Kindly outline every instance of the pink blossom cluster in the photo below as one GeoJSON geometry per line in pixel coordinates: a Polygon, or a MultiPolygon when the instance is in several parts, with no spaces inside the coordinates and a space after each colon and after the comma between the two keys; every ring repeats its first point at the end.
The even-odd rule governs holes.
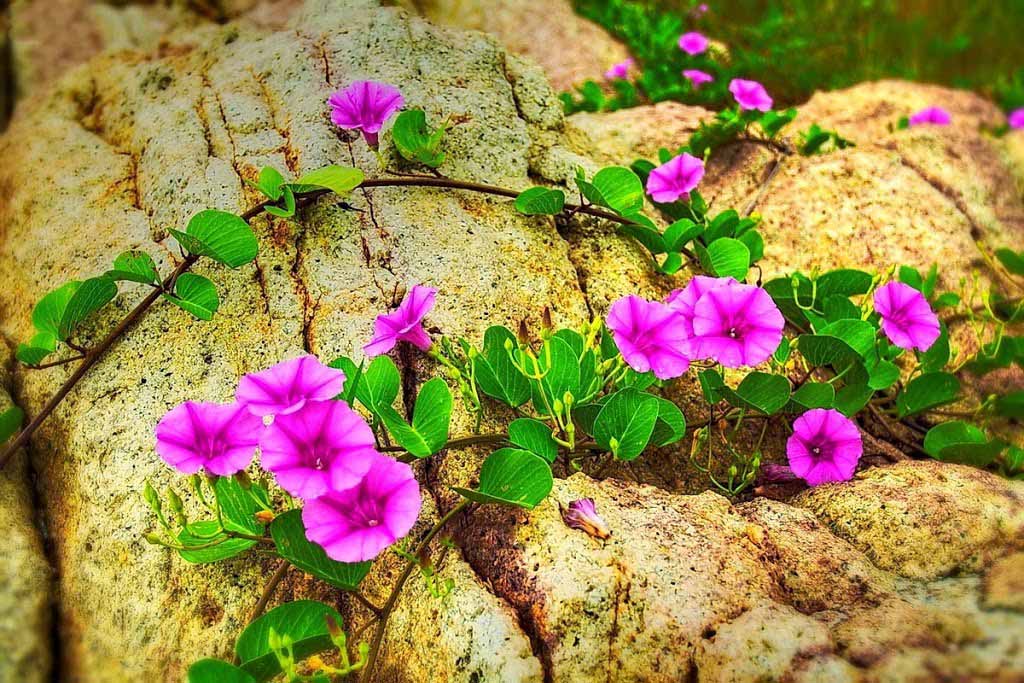
{"type": "Polygon", "coordinates": [[[696,276],[683,288],[672,292],[664,302],[650,301],[631,295],[617,300],[608,311],[607,324],[626,363],[637,372],[651,372],[661,380],[677,378],[687,371],[691,361],[709,359],[728,367],[755,366],[767,360],[781,343],[784,319],[768,293],[760,287],[741,283],[730,277],[718,278],[696,276]]]}
{"type": "MultiPolygon", "coordinates": [[[[410,531],[419,514],[422,498],[411,468],[377,451],[374,433],[363,417],[338,397],[347,379],[343,371],[323,365],[316,357],[307,354],[241,378],[233,403],[225,405],[187,401],[167,412],[156,427],[156,450],[168,465],[187,475],[203,470],[214,476],[231,476],[249,467],[258,447],[263,468],[271,472],[282,489],[305,502],[302,516],[308,540],[321,545],[332,559],[343,562],[356,562],[371,559],[410,531]]],[[[385,352],[403,339],[426,349],[431,343],[420,322],[433,305],[435,290],[414,285],[396,312],[378,317],[373,340],[367,346],[367,355],[385,352]]]]}

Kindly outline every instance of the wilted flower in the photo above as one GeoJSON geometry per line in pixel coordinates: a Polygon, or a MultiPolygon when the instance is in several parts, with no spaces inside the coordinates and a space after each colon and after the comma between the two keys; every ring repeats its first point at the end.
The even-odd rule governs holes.
{"type": "Polygon", "coordinates": [[[1008,126],[1012,129],[1020,129],[1024,128],[1024,107],[1020,107],[1010,112],[1008,116],[1008,126]]]}
{"type": "Polygon", "coordinates": [[[618,300],[612,304],[607,317],[607,324],[613,335],[613,339],[627,364],[637,372],[652,371],[657,378],[665,380],[681,376],[689,368],[689,336],[686,331],[686,325],[681,316],[661,302],[650,302],[634,295],[629,295],[618,300]]]}
{"type": "Polygon", "coordinates": [[[793,435],[787,440],[787,454],[793,473],[802,478],[812,487],[826,482],[845,481],[852,477],[863,451],[861,436],[858,428],[850,419],[833,409],[812,409],[793,421],[793,435]]]}
{"type": "Polygon", "coordinates": [[[340,370],[325,366],[314,356],[306,355],[281,362],[263,371],[246,375],[240,381],[236,394],[237,401],[246,406],[254,414],[259,416],[276,415],[286,415],[300,409],[309,401],[324,401],[335,397],[340,393],[345,381],[345,374],[340,370]]]}
{"type": "Polygon", "coordinates": [[[329,490],[342,490],[356,485],[369,469],[376,455],[373,432],[363,418],[342,401],[308,402],[301,410],[285,415],[278,415],[260,440],[262,466],[273,473],[279,485],[291,495],[308,500],[324,495],[329,490]]]}
{"type": "Polygon", "coordinates": [[[686,69],[682,71],[682,75],[689,81],[693,89],[695,90],[699,89],[701,85],[712,82],[714,79],[712,75],[704,71],[697,69],[686,69]]]}
{"type": "Polygon", "coordinates": [[[910,126],[925,125],[935,125],[943,126],[951,124],[951,116],[945,109],[935,106],[931,106],[917,112],[908,118],[908,122],[910,126]]]}
{"type": "Polygon", "coordinates": [[[378,146],[378,133],[389,118],[404,105],[404,100],[398,89],[389,84],[372,81],[356,81],[347,87],[332,94],[328,101],[332,109],[331,116],[332,121],[341,128],[352,130],[361,130],[368,144],[374,147],[378,146]]]}
{"type": "Polygon", "coordinates": [[[425,351],[431,347],[431,339],[422,326],[422,320],[434,306],[437,289],[414,284],[397,309],[393,313],[380,315],[376,318],[373,339],[363,347],[364,353],[370,358],[390,351],[398,341],[407,341],[425,351]]]}
{"type": "Polygon", "coordinates": [[[571,501],[567,507],[561,510],[562,517],[566,525],[572,528],[581,530],[594,537],[603,540],[609,538],[611,533],[606,523],[596,510],[595,502],[590,497],[571,501]]]}
{"type": "Polygon", "coordinates": [[[681,35],[678,41],[678,45],[681,50],[692,56],[698,55],[706,51],[709,45],[709,41],[705,36],[698,32],[688,32],[681,35]]]}
{"type": "Polygon", "coordinates": [[[653,200],[660,203],[668,203],[676,201],[681,197],[686,196],[697,186],[703,177],[705,171],[704,164],[702,160],[687,153],[683,153],[671,159],[667,162],[653,169],[648,176],[646,190],[653,200]]]}
{"type": "Polygon", "coordinates": [[[213,475],[228,476],[246,468],[252,460],[264,428],[262,420],[249,412],[244,405],[236,403],[229,404],[201,403],[188,401],[172,409],[162,417],[155,429],[157,452],[165,462],[183,474],[193,474],[202,469],[213,475]]]}
{"type": "Polygon", "coordinates": [[[374,452],[371,465],[363,478],[354,486],[343,491],[332,491],[321,497],[306,503],[303,509],[302,516],[308,540],[323,547],[329,557],[340,562],[359,562],[373,559],[382,551],[411,530],[419,514],[422,502],[418,485],[408,465],[374,452]]]}
{"type": "Polygon", "coordinates": [[[697,300],[693,307],[693,344],[694,358],[711,358],[727,367],[754,366],[768,359],[778,346],[782,338],[784,319],[768,293],[760,287],[738,283],[730,278],[724,278],[720,285],[712,287],[697,300]]]}
{"type": "Polygon", "coordinates": [[[735,279],[730,277],[720,278],[699,275],[693,277],[683,289],[673,290],[664,301],[668,306],[682,315],[686,323],[687,333],[692,337],[694,336],[693,325],[694,307],[697,302],[707,291],[722,286],[727,283],[736,283],[735,279]]]}
{"type": "Polygon", "coordinates": [[[941,330],[938,319],[925,298],[919,291],[908,285],[900,282],[890,282],[878,289],[874,296],[874,307],[881,318],[881,328],[892,343],[901,348],[908,350],[916,348],[922,351],[928,350],[940,336],[941,330]]]}
{"type": "Polygon", "coordinates": [[[627,58],[627,59],[611,66],[604,74],[605,78],[609,80],[622,79],[628,79],[630,69],[634,66],[635,62],[632,58],[627,58]]]}
{"type": "Polygon", "coordinates": [[[729,89],[742,110],[758,110],[764,112],[772,109],[773,101],[762,84],[752,80],[734,79],[730,82],[729,89]]]}
{"type": "Polygon", "coordinates": [[[790,466],[771,463],[767,463],[761,467],[757,478],[759,483],[764,484],[782,484],[794,481],[799,479],[790,466]]]}

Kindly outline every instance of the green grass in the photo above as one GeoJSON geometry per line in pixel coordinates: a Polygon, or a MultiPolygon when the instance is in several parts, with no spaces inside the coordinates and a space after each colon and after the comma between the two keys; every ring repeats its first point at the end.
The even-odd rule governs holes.
{"type": "Polygon", "coordinates": [[[697,1],[576,0],[577,12],[597,22],[624,41],[644,67],[638,85],[645,98],[652,101],[671,99],[719,107],[730,100],[725,89],[729,77],[740,76],[762,81],[776,99],[777,107],[803,102],[816,90],[841,88],[867,80],[895,78],[937,83],[974,90],[994,99],[1006,109],[1024,106],[1024,42],[1018,37],[1024,26],[1024,0],[903,0],[790,0],[784,3],[761,0],[709,0],[710,11],[701,16],[693,10],[697,1]],[[685,30],[698,30],[727,47],[728,58],[689,58],[676,47],[676,37],[685,30]],[[719,79],[715,86],[694,93],[681,82],[680,69],[691,66],[713,71],[719,79]]]}

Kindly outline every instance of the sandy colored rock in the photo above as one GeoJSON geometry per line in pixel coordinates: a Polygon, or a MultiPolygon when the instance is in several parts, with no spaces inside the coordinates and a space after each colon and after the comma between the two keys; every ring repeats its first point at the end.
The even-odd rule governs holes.
{"type": "Polygon", "coordinates": [[[985,605],[989,608],[1000,608],[1011,609],[1024,612],[1024,552],[1017,552],[1001,558],[992,564],[985,576],[985,605]]]}

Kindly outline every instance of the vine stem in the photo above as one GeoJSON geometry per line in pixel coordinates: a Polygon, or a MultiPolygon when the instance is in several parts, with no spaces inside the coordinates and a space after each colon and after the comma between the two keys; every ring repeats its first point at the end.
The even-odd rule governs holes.
{"type": "Polygon", "coordinates": [[[471,503],[467,500],[463,500],[440,519],[417,546],[412,554],[414,559],[409,560],[395,584],[386,602],[380,609],[377,626],[372,640],[364,669],[366,675],[365,683],[371,683],[373,678],[373,668],[378,656],[386,627],[388,619],[396,604],[402,589],[417,565],[418,561],[433,539],[438,535],[448,522],[461,512],[471,503]]]}
{"type": "MultiPolygon", "coordinates": [[[[291,566],[287,560],[282,560],[278,568],[270,578],[265,586],[260,598],[250,614],[248,621],[251,624],[263,614],[279,584],[284,578],[288,572],[291,566]]],[[[234,663],[237,664],[239,660],[237,652],[236,652],[233,659],[234,663]]]]}
{"type": "MultiPolygon", "coordinates": [[[[162,283],[161,288],[155,288],[146,295],[113,330],[84,354],[79,365],[23,430],[14,438],[0,455],[0,470],[2,470],[17,451],[26,445],[32,436],[90,370],[129,329],[144,316],[165,292],[173,291],[174,284],[179,276],[188,271],[200,260],[201,255],[189,254],[162,283]]],[[[492,185],[431,176],[401,176],[392,178],[379,178],[365,179],[354,189],[384,187],[432,187],[467,191],[515,199],[520,193],[514,190],[492,185]]],[[[612,212],[590,206],[566,204],[562,213],[582,213],[624,225],[630,225],[634,222],[612,212]]],[[[303,206],[331,192],[328,190],[315,190],[296,197],[298,206],[303,206]]],[[[273,202],[266,200],[245,211],[240,217],[247,222],[259,215],[273,202]]]]}

